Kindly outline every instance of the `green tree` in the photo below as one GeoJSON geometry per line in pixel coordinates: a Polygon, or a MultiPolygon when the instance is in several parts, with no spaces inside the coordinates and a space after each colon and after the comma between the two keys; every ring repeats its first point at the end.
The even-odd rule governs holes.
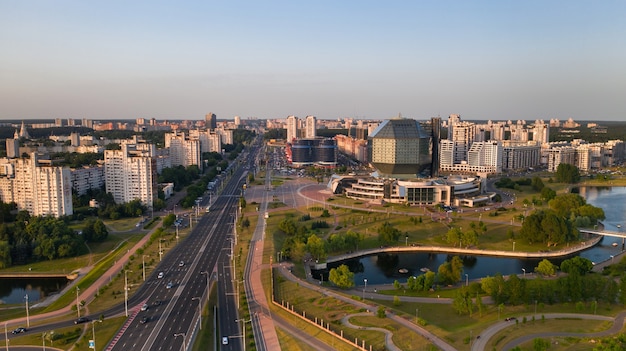
{"type": "Polygon", "coordinates": [[[377,232],[379,235],[379,242],[382,244],[389,245],[393,244],[397,242],[401,234],[402,233],[389,222],[385,222],[378,228],[377,232]]]}
{"type": "Polygon", "coordinates": [[[349,269],[347,265],[342,264],[339,267],[331,269],[329,273],[329,281],[336,285],[338,288],[348,289],[354,286],[354,274],[349,269]]]}
{"type": "Polygon", "coordinates": [[[560,163],[556,170],[555,177],[557,182],[567,183],[571,184],[576,183],[580,181],[580,176],[579,169],[575,166],[570,164],[564,163],[560,163]]]}
{"type": "Polygon", "coordinates": [[[5,269],[3,268],[7,268],[11,266],[11,257],[10,246],[8,241],[0,241],[0,268],[5,269]]]}
{"type": "Polygon", "coordinates": [[[438,267],[438,276],[440,281],[446,284],[454,284],[460,280],[462,272],[463,265],[462,261],[458,256],[454,256],[449,262],[445,262],[438,267]]]}
{"type": "Polygon", "coordinates": [[[163,218],[162,226],[166,228],[171,227],[174,223],[176,219],[176,215],[175,215],[172,213],[170,213],[163,218]]]}
{"type": "Polygon", "coordinates": [[[535,269],[535,272],[544,276],[552,276],[556,274],[556,269],[557,267],[548,260],[547,259],[543,259],[538,265],[535,269]]]}
{"type": "Polygon", "coordinates": [[[541,196],[544,200],[549,201],[556,197],[556,191],[548,187],[543,187],[541,191],[541,196]]]}
{"type": "Polygon", "coordinates": [[[308,238],[306,247],[308,252],[317,260],[324,260],[326,257],[326,251],[325,242],[315,234],[311,234],[308,238]]]}
{"type": "Polygon", "coordinates": [[[106,240],[108,236],[109,233],[103,221],[99,219],[97,219],[93,224],[93,228],[94,232],[92,240],[96,242],[101,242],[106,240]]]}
{"type": "Polygon", "coordinates": [[[457,227],[453,227],[448,230],[446,237],[446,241],[450,244],[454,245],[455,247],[458,242],[460,246],[463,234],[461,230],[457,227]]]}
{"type": "Polygon", "coordinates": [[[462,288],[457,290],[454,297],[452,305],[453,309],[460,315],[467,314],[471,315],[473,311],[474,307],[470,293],[469,289],[464,286],[462,288]]]}
{"type": "Polygon", "coordinates": [[[536,191],[542,191],[545,185],[540,177],[536,176],[537,177],[533,177],[531,183],[531,187],[536,191]]]}
{"type": "Polygon", "coordinates": [[[386,317],[386,313],[385,308],[384,306],[378,306],[377,313],[377,317],[380,318],[384,318],[386,317]]]}
{"type": "Polygon", "coordinates": [[[574,274],[584,275],[589,272],[590,272],[593,267],[593,263],[589,259],[578,256],[572,258],[564,260],[560,266],[561,271],[571,274],[576,273],[574,274]]]}

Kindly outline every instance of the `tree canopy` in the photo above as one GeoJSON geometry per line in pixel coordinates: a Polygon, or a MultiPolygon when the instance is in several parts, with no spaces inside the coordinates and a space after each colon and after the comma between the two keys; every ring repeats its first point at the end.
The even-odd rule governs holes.
{"type": "Polygon", "coordinates": [[[572,184],[576,183],[580,181],[580,176],[579,169],[575,166],[570,164],[564,163],[560,163],[557,168],[555,175],[555,178],[557,182],[572,184]]]}
{"type": "Polygon", "coordinates": [[[347,265],[342,264],[339,267],[331,269],[329,273],[329,281],[336,285],[337,287],[341,288],[346,289],[350,288],[354,286],[354,274],[349,269],[347,265]]]}
{"type": "Polygon", "coordinates": [[[386,245],[390,245],[396,243],[401,236],[401,232],[390,223],[385,221],[378,229],[377,231],[379,235],[379,243],[386,245]]]}

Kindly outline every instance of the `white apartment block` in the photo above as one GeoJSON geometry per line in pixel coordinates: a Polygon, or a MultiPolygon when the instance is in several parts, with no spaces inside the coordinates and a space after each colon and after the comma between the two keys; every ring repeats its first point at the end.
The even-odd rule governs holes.
{"type": "Polygon", "coordinates": [[[582,171],[588,171],[618,164],[624,161],[624,152],[625,146],[623,141],[619,140],[613,140],[603,143],[588,143],[583,140],[577,139],[570,142],[555,142],[542,144],[541,153],[541,160],[542,164],[547,166],[548,171],[554,172],[560,163],[566,163],[574,165],[582,171]]]}
{"type": "Polygon", "coordinates": [[[85,166],[81,168],[71,169],[72,187],[76,193],[76,194],[81,195],[85,194],[91,189],[100,189],[104,188],[105,182],[104,165],[99,165],[97,166],[85,166]]]}
{"type": "Polygon", "coordinates": [[[292,115],[287,117],[286,123],[287,135],[287,142],[291,142],[292,140],[297,138],[298,134],[297,135],[298,125],[298,118],[292,115]]]}
{"type": "Polygon", "coordinates": [[[49,160],[39,160],[36,153],[32,153],[29,159],[2,159],[0,187],[0,199],[6,203],[15,202],[19,210],[26,210],[33,216],[49,216],[58,217],[73,214],[70,168],[53,166],[49,160]]]}
{"type": "Polygon", "coordinates": [[[454,149],[455,145],[452,140],[442,139],[444,140],[440,140],[440,148],[439,152],[440,160],[440,165],[441,167],[454,165],[454,149]]]}
{"type": "Polygon", "coordinates": [[[220,137],[221,141],[221,144],[234,144],[234,133],[232,129],[219,129],[218,128],[217,133],[220,137]]]}
{"type": "Polygon", "coordinates": [[[542,150],[542,154],[545,153],[547,160],[547,167],[549,172],[555,172],[560,164],[563,163],[574,165],[576,164],[576,148],[569,146],[559,146],[555,147],[552,147],[546,150],[542,150]]]}
{"type": "Polygon", "coordinates": [[[187,138],[184,133],[180,133],[176,131],[174,133],[165,133],[165,147],[170,149],[170,157],[172,166],[178,166],[180,165],[186,168],[187,166],[195,165],[202,169],[201,157],[202,155],[200,138],[196,137],[187,138]]]}
{"type": "Polygon", "coordinates": [[[222,147],[222,137],[218,130],[213,131],[209,130],[189,130],[189,139],[196,139],[200,141],[200,153],[211,152],[216,152],[221,153],[222,147]]]}
{"type": "Polygon", "coordinates": [[[459,163],[467,160],[467,154],[472,144],[475,140],[476,134],[476,124],[469,122],[461,122],[450,125],[451,134],[449,134],[448,139],[453,141],[455,146],[454,149],[454,162],[459,163]]]}
{"type": "Polygon", "coordinates": [[[106,150],[104,154],[105,164],[105,176],[106,192],[111,193],[116,203],[120,204],[129,202],[137,199],[147,206],[151,206],[156,198],[157,194],[157,189],[156,160],[147,150],[138,150],[136,144],[121,144],[121,150],[106,150]]]}
{"type": "Polygon", "coordinates": [[[306,117],[305,122],[305,138],[309,139],[313,139],[316,138],[316,134],[317,120],[315,116],[310,115],[306,117]]]}
{"type": "Polygon", "coordinates": [[[541,163],[541,149],[539,145],[534,142],[525,142],[503,141],[503,147],[502,170],[525,170],[532,167],[538,167],[541,163]]]}
{"type": "Polygon", "coordinates": [[[498,141],[486,141],[484,142],[474,142],[468,152],[467,159],[468,157],[468,165],[470,168],[477,167],[484,167],[482,173],[502,173],[502,158],[503,152],[502,143],[498,141]]]}
{"type": "Polygon", "coordinates": [[[16,130],[14,137],[15,138],[7,138],[6,141],[6,153],[8,158],[15,158],[20,156],[19,151],[19,136],[16,130]]]}

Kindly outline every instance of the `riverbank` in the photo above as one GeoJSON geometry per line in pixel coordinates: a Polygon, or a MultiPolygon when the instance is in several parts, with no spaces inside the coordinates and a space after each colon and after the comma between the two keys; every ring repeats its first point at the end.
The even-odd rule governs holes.
{"type": "Polygon", "coordinates": [[[319,263],[315,264],[315,269],[324,269],[327,263],[332,263],[382,253],[408,253],[419,252],[455,254],[473,256],[509,257],[512,258],[522,258],[526,259],[531,258],[552,258],[569,256],[592,247],[598,244],[602,239],[602,235],[597,237],[583,242],[579,244],[556,251],[534,252],[493,250],[488,250],[469,248],[441,247],[442,246],[407,246],[383,247],[352,252],[327,258],[326,263],[319,263]]]}

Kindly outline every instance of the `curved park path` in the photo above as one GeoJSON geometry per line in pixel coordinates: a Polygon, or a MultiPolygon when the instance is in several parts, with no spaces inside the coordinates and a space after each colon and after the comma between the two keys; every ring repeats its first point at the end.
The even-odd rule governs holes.
{"type": "MultiPolygon", "coordinates": [[[[283,264],[279,264],[274,267],[279,268],[280,273],[287,279],[309,289],[317,291],[325,295],[366,310],[373,311],[377,309],[377,305],[370,304],[366,301],[358,301],[320,286],[305,280],[301,279],[292,274],[291,265],[283,264]]],[[[456,349],[445,341],[429,331],[403,318],[393,314],[387,314],[387,318],[388,318],[398,323],[412,331],[417,333],[425,338],[440,349],[446,351],[455,351],[456,349]]],[[[392,348],[397,349],[393,343],[386,343],[387,348],[392,349],[392,348]]],[[[349,315],[348,318],[349,318],[355,315],[349,315]]],[[[355,328],[359,329],[362,327],[357,327],[355,328]]]]}
{"type": "Polygon", "coordinates": [[[388,330],[383,328],[373,327],[366,327],[354,325],[350,321],[351,318],[361,316],[373,316],[374,314],[370,312],[364,312],[362,313],[352,314],[344,316],[341,321],[345,325],[349,327],[354,329],[367,330],[371,330],[383,333],[385,334],[385,345],[387,350],[396,351],[403,351],[395,345],[392,340],[393,334],[392,332],[388,330]]]}
{"type": "MultiPolygon", "coordinates": [[[[532,340],[536,338],[557,337],[604,337],[617,334],[622,330],[626,316],[626,311],[619,313],[615,318],[605,316],[584,314],[554,313],[539,315],[530,315],[530,317],[550,319],[568,318],[571,319],[604,320],[614,322],[611,328],[603,331],[588,333],[560,332],[548,332],[525,335],[508,342],[503,346],[502,350],[508,350],[532,340]]],[[[511,322],[502,321],[492,325],[483,331],[480,335],[480,339],[476,339],[473,344],[471,350],[476,351],[485,350],[488,341],[500,331],[512,326],[511,322]]]]}

